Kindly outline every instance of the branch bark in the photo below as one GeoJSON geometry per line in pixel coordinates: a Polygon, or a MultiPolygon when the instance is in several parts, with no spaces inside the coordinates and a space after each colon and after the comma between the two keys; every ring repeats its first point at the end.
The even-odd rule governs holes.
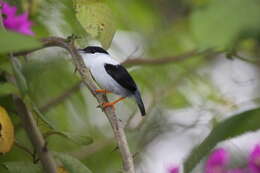
{"type": "Polygon", "coordinates": [[[38,154],[40,160],[44,169],[47,173],[56,173],[56,167],[55,162],[51,154],[48,150],[46,146],[46,142],[45,142],[43,137],[39,129],[38,128],[36,123],[31,112],[29,111],[28,110],[26,106],[20,98],[16,97],[14,97],[14,101],[16,106],[17,112],[20,116],[23,122],[24,126],[25,129],[30,139],[38,154]]]}
{"type": "MultiPolygon", "coordinates": [[[[93,79],[89,71],[85,65],[82,58],[78,53],[77,49],[75,48],[73,39],[71,40],[61,38],[57,37],[51,37],[47,38],[41,39],[43,46],[42,48],[38,48],[40,49],[48,47],[61,47],[65,49],[69,52],[76,67],[84,83],[88,88],[91,92],[93,96],[97,99],[98,103],[101,104],[105,102],[108,102],[106,95],[102,94],[98,94],[94,91],[98,89],[99,89],[93,79]]],[[[124,130],[122,125],[120,121],[117,117],[114,111],[111,107],[109,107],[103,110],[108,119],[112,127],[114,135],[118,145],[119,150],[121,154],[123,162],[123,169],[125,173],[135,173],[134,165],[132,156],[130,152],[128,144],[124,130]]],[[[28,54],[28,52],[21,52],[17,54],[14,55],[21,55],[28,54]]],[[[31,50],[30,52],[38,50],[39,49],[34,49],[36,50],[31,50]]]]}
{"type": "Polygon", "coordinates": [[[201,54],[202,53],[195,50],[191,50],[193,51],[190,51],[180,55],[168,57],[158,58],[140,58],[128,59],[120,64],[128,66],[141,65],[158,65],[167,64],[169,63],[181,61],[191,57],[194,56],[201,54]]]}

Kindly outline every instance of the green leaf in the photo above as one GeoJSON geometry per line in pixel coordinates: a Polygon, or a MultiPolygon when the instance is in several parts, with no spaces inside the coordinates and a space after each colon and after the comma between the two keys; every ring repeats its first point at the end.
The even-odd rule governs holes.
{"type": "Polygon", "coordinates": [[[16,161],[14,162],[9,162],[1,163],[8,169],[9,173],[42,173],[42,171],[39,165],[35,164],[34,164],[31,162],[16,161]]]}
{"type": "Polygon", "coordinates": [[[75,143],[81,145],[88,145],[93,143],[93,139],[91,137],[87,136],[80,135],[75,133],[65,132],[61,132],[65,137],[71,140],[75,143]]]}
{"type": "Polygon", "coordinates": [[[58,0],[60,1],[54,0],[48,0],[46,1],[42,1],[38,2],[40,7],[38,10],[39,20],[37,21],[46,28],[51,35],[57,35],[65,37],[69,36],[73,34],[83,37],[86,36],[86,33],[82,27],[77,20],[77,19],[75,15],[75,11],[73,8],[73,4],[72,0],[58,0]]]}
{"type": "Polygon", "coordinates": [[[92,38],[97,39],[101,42],[102,46],[106,49],[110,46],[112,40],[115,33],[115,24],[113,23],[114,19],[113,18],[111,9],[105,4],[101,2],[90,1],[84,0],[75,0],[76,11],[76,15],[78,19],[78,20],[86,31],[92,38]]]}
{"type": "Polygon", "coordinates": [[[260,115],[260,109],[258,108],[259,109],[250,110],[233,116],[225,120],[217,125],[216,126],[201,144],[194,148],[191,153],[187,158],[184,164],[184,172],[187,173],[191,172],[192,170],[201,159],[206,155],[215,147],[217,143],[222,141],[245,133],[251,131],[255,131],[259,129],[260,127],[260,118],[259,113],[260,115]]]}
{"type": "Polygon", "coordinates": [[[21,65],[18,59],[14,57],[12,57],[11,63],[12,61],[12,66],[14,74],[16,81],[17,87],[18,87],[20,91],[23,96],[27,94],[28,90],[28,86],[25,78],[21,70],[21,65]]]}
{"type": "Polygon", "coordinates": [[[260,0],[227,0],[212,0],[208,5],[203,8],[194,11],[191,17],[191,23],[192,31],[199,44],[203,48],[210,48],[227,49],[231,48],[236,41],[243,37],[254,37],[259,34],[260,28],[260,0]]]}
{"type": "Polygon", "coordinates": [[[0,83],[0,96],[6,95],[14,93],[18,93],[18,90],[17,89],[13,84],[5,82],[6,83],[0,83]]]}
{"type": "Polygon", "coordinates": [[[37,48],[41,46],[40,42],[38,41],[34,38],[30,36],[27,36],[12,32],[2,30],[1,28],[0,31],[0,53],[7,53],[12,52],[25,50],[37,48]]]}
{"type": "Polygon", "coordinates": [[[91,171],[82,163],[77,159],[67,154],[61,153],[55,153],[56,158],[62,163],[64,168],[70,173],[92,173],[92,171],[91,171]]]}
{"type": "Polygon", "coordinates": [[[87,136],[80,135],[76,133],[67,132],[57,131],[50,131],[46,134],[54,135],[52,134],[59,135],[68,139],[77,144],[82,145],[88,145],[93,143],[93,139],[91,137],[87,136]]]}
{"type": "Polygon", "coordinates": [[[56,130],[56,128],[48,119],[45,115],[43,115],[36,105],[33,103],[29,97],[27,97],[28,102],[26,103],[31,103],[30,105],[38,117],[51,129],[56,130]]]}

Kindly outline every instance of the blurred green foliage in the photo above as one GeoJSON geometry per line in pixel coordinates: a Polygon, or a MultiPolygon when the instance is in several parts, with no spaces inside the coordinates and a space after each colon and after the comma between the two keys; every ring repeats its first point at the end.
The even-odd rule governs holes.
{"type": "Polygon", "coordinates": [[[0,47],[1,47],[0,52],[1,54],[6,53],[13,51],[17,51],[26,50],[37,48],[41,46],[41,44],[35,38],[21,35],[16,33],[5,31],[2,29],[0,29],[0,38],[1,36],[0,47]]]}
{"type": "Polygon", "coordinates": [[[191,24],[192,30],[196,39],[201,47],[204,48],[228,49],[233,47],[238,42],[246,38],[259,38],[260,24],[260,17],[259,10],[260,2],[257,0],[253,0],[249,2],[245,0],[227,0],[229,1],[222,0],[217,1],[213,1],[206,7],[195,10],[191,17],[191,24]]]}

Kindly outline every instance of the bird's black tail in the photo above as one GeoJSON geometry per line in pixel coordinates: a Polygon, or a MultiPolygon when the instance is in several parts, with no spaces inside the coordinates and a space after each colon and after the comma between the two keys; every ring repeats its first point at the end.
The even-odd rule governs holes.
{"type": "Polygon", "coordinates": [[[139,108],[142,115],[143,116],[146,114],[144,105],[139,91],[137,89],[134,94],[135,99],[139,108]]]}

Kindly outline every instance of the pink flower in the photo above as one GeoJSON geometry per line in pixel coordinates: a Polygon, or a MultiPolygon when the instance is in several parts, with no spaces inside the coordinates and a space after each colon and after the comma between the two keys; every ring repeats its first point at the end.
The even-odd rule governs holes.
{"type": "Polygon", "coordinates": [[[236,169],[231,169],[226,172],[228,173],[246,173],[246,170],[245,169],[235,168],[236,169]]]}
{"type": "Polygon", "coordinates": [[[31,28],[32,24],[32,23],[28,18],[28,13],[26,13],[26,12],[20,15],[16,15],[17,8],[14,5],[13,7],[8,4],[8,3],[1,1],[0,2],[1,7],[2,5],[3,23],[6,29],[23,34],[28,35],[34,35],[31,28]]]}
{"type": "Polygon", "coordinates": [[[248,164],[250,172],[251,173],[260,173],[260,145],[258,145],[260,144],[256,145],[251,153],[250,152],[248,164]]]}
{"type": "Polygon", "coordinates": [[[171,167],[168,169],[168,173],[179,173],[179,167],[171,167]]]}
{"type": "Polygon", "coordinates": [[[204,173],[226,173],[225,168],[229,160],[229,154],[223,148],[219,148],[219,149],[214,150],[209,156],[207,161],[206,161],[204,173]]]}

